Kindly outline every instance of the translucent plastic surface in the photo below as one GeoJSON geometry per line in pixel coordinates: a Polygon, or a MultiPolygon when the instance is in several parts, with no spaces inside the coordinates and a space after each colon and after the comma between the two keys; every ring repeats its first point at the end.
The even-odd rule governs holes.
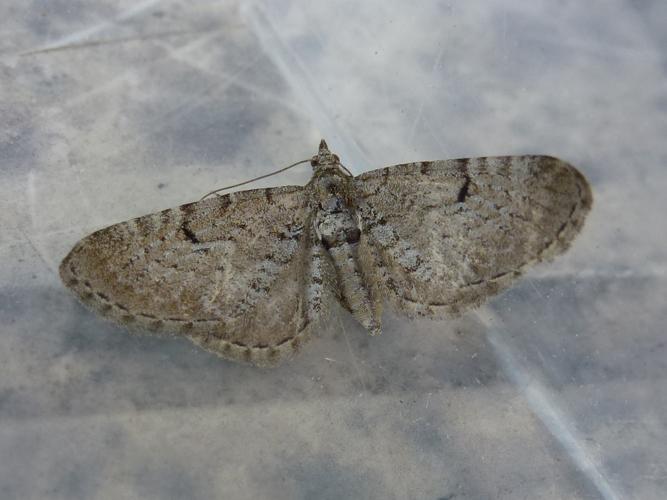
{"type": "MultiPolygon", "coordinates": [[[[198,2],[150,1],[9,3],[0,7],[4,32],[0,47],[0,498],[446,499],[527,498],[560,499],[662,499],[667,488],[666,248],[667,178],[667,6],[658,0],[411,2],[198,2]],[[595,202],[584,230],[569,253],[528,273],[516,286],[481,309],[451,322],[409,321],[386,311],[383,336],[373,338],[340,310],[293,362],[270,371],[225,362],[181,339],[132,336],[85,310],[59,282],[57,264],[77,240],[99,227],[198,199],[202,194],[311,156],[322,136],[354,173],[407,161],[488,155],[538,153],[558,156],[577,166],[592,183],[595,202]]],[[[307,166],[255,185],[304,184],[310,176],[307,166]]]]}

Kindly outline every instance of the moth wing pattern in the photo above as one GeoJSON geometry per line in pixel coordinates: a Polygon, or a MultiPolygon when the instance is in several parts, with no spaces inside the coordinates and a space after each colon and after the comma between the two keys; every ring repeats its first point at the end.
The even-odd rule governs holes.
{"type": "Polygon", "coordinates": [[[355,187],[359,198],[357,207],[387,300],[397,309],[411,316],[446,317],[456,316],[509,286],[527,266],[562,253],[580,230],[592,203],[592,195],[587,181],[572,165],[550,156],[504,156],[412,163],[397,165],[364,173],[355,178],[355,187]]]}
{"type": "Polygon", "coordinates": [[[302,186],[287,186],[232,193],[166,210],[107,227],[81,240],[63,261],[60,268],[61,277],[85,304],[103,315],[134,330],[186,336],[195,343],[225,358],[250,362],[256,365],[274,365],[292,355],[309,338],[313,325],[326,311],[328,296],[325,283],[320,277],[326,273],[326,264],[310,241],[308,200],[302,186]]]}

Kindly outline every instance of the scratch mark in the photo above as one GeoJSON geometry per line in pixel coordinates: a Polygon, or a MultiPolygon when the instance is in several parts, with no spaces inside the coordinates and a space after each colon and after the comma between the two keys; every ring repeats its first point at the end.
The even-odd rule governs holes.
{"type": "Polygon", "coordinates": [[[363,393],[367,393],[368,389],[364,377],[364,375],[358,364],[355,356],[355,352],[352,348],[348,335],[344,325],[339,317],[337,321],[346,343],[346,346],[350,357],[350,361],[354,370],[356,373],[363,388],[363,393]]]}
{"type": "Polygon", "coordinates": [[[113,45],[132,42],[150,40],[197,34],[208,31],[214,31],[210,29],[208,30],[187,30],[166,32],[117,38],[85,41],[81,42],[62,45],[55,45],[44,48],[27,51],[19,54],[21,57],[27,56],[61,51],[83,49],[92,48],[107,45],[113,45]]]}
{"type": "Polygon", "coordinates": [[[146,0],[137,4],[133,7],[122,11],[113,19],[104,21],[61,38],[40,49],[35,49],[35,51],[48,51],[48,49],[82,43],[92,36],[105,30],[108,28],[133,17],[147,10],[160,3],[163,0],[146,0]]]}
{"type": "Polygon", "coordinates": [[[319,90],[320,86],[315,83],[315,79],[301,58],[285,40],[281,35],[283,31],[282,27],[275,24],[270,16],[256,3],[242,3],[241,11],[249,26],[257,36],[271,60],[280,71],[284,78],[297,94],[302,96],[305,104],[311,111],[310,115],[315,123],[320,123],[320,129],[326,132],[325,136],[336,138],[340,141],[338,149],[342,156],[356,160],[354,163],[360,165],[372,163],[359,145],[358,141],[354,138],[332,111],[326,99],[319,90]]]}
{"type": "MultiPolygon", "coordinates": [[[[417,114],[413,122],[410,133],[408,137],[408,143],[411,144],[413,143],[416,132],[417,127],[422,118],[426,100],[425,94],[421,100],[417,114]]],[[[443,45],[437,55],[434,61],[431,71],[431,77],[434,75],[438,67],[445,52],[445,46],[443,45]]]]}
{"type": "Polygon", "coordinates": [[[536,294],[541,300],[545,300],[546,297],[540,291],[537,287],[532,279],[527,279],[528,284],[532,287],[536,294]]]}
{"type": "Polygon", "coordinates": [[[483,324],[487,327],[487,336],[491,345],[505,372],[516,386],[520,388],[522,393],[531,409],[551,434],[560,444],[575,466],[590,482],[597,490],[604,500],[618,500],[626,496],[616,492],[599,466],[583,444],[585,440],[577,432],[574,424],[560,408],[556,397],[548,387],[532,374],[520,363],[504,340],[506,336],[496,325],[500,322],[494,319],[495,315],[487,306],[479,310],[485,314],[477,314],[483,324]]]}

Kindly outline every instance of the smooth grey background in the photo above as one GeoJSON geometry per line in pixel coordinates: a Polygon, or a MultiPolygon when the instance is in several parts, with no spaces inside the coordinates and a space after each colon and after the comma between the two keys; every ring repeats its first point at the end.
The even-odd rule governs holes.
{"type": "MultiPolygon", "coordinates": [[[[667,488],[666,214],[667,208],[667,4],[658,0],[535,0],[311,2],[288,1],[59,1],[0,3],[0,307],[0,499],[176,498],[283,499],[373,498],[458,499],[508,498],[662,499],[667,488]],[[591,182],[596,202],[581,235],[567,254],[530,272],[518,285],[479,310],[450,322],[409,321],[386,312],[384,335],[373,339],[341,311],[290,365],[267,371],[225,362],[181,340],[131,335],[84,310],[58,281],[57,264],[77,240],[99,227],[197,199],[206,192],[311,156],[322,136],[354,173],[406,161],[485,155],[537,153],[556,155],[577,165],[591,182]]],[[[309,176],[307,165],[253,186],[306,183],[309,176]]]]}

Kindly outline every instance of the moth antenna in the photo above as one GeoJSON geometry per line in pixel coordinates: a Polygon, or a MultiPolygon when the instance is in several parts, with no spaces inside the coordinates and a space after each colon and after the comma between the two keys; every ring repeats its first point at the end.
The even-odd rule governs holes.
{"type": "Polygon", "coordinates": [[[351,177],[355,177],[354,176],[348,168],[343,165],[343,164],[339,162],[339,166],[351,177]]]}
{"type": "Polygon", "coordinates": [[[201,201],[210,196],[218,193],[225,190],[237,187],[257,181],[277,174],[285,171],[298,165],[304,163],[312,161],[308,159],[299,161],[288,166],[267,174],[262,175],[252,179],[239,183],[214,190],[208,193],[201,197],[199,201],[201,201]]]}

